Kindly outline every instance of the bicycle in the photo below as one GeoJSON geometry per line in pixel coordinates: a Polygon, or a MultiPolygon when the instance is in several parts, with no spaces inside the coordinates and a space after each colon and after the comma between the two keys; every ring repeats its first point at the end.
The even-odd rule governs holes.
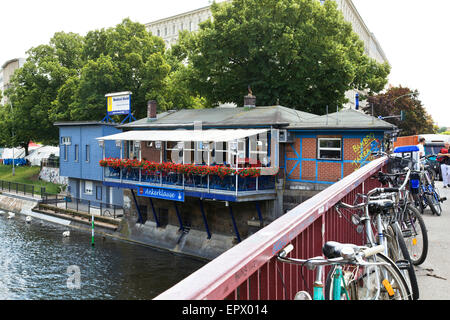
{"type": "MultiPolygon", "coordinates": [[[[427,161],[430,156],[421,157],[419,161],[414,160],[412,156],[408,157],[396,157],[383,153],[389,157],[388,166],[388,171],[395,174],[401,172],[404,167],[408,167],[412,170],[413,176],[411,187],[411,191],[415,206],[419,209],[422,214],[424,213],[424,209],[429,206],[432,213],[440,216],[442,212],[441,203],[447,199],[445,197],[441,198],[439,192],[434,183],[434,172],[427,163],[427,161]]],[[[406,147],[396,148],[395,153],[399,148],[402,154],[406,152],[414,152],[414,146],[410,146],[410,148],[406,147]]]]}
{"type": "Polygon", "coordinates": [[[313,287],[313,296],[307,291],[298,291],[293,300],[392,300],[396,299],[411,300],[411,295],[405,279],[396,264],[390,259],[381,253],[385,250],[382,245],[373,247],[359,246],[352,244],[342,244],[337,242],[329,241],[322,248],[325,258],[321,256],[305,259],[288,258],[287,256],[293,249],[293,245],[288,245],[278,254],[277,258],[280,262],[304,266],[311,270],[317,269],[316,275],[313,287]],[[323,272],[325,265],[334,267],[328,272],[325,289],[323,285],[323,272]]]}
{"type": "MultiPolygon", "coordinates": [[[[428,251],[428,235],[425,223],[419,211],[413,204],[414,202],[410,200],[411,196],[411,191],[405,188],[405,189],[395,195],[399,198],[396,201],[398,209],[397,220],[400,226],[407,249],[410,255],[411,261],[414,265],[420,265],[425,261],[428,251]]],[[[393,185],[398,186],[398,182],[400,177],[407,174],[405,173],[401,173],[391,174],[379,172],[376,178],[383,184],[388,184],[391,188],[393,185]]],[[[411,173],[410,186],[414,184],[413,177],[411,173]]],[[[414,192],[415,188],[409,188],[414,192]]]]}
{"type": "Polygon", "coordinates": [[[376,188],[371,190],[366,194],[357,194],[355,204],[359,197],[363,198],[363,202],[353,205],[340,202],[334,206],[340,217],[344,216],[340,210],[342,207],[351,210],[362,211],[362,214],[352,214],[352,223],[358,226],[357,230],[361,232],[365,231],[367,244],[370,246],[381,245],[385,246],[385,255],[390,256],[398,265],[401,270],[405,270],[405,276],[409,283],[414,300],[419,298],[419,290],[415,273],[411,258],[403,236],[399,221],[399,215],[400,211],[398,210],[399,192],[405,189],[410,173],[409,167],[407,170],[407,176],[401,187],[397,188],[376,188]],[[371,227],[373,222],[374,228],[371,227]],[[374,233],[375,228],[376,237],[374,233]],[[403,257],[403,259],[398,258],[403,257]]]}
{"type": "MultiPolygon", "coordinates": [[[[412,171],[408,182],[405,177],[407,172],[388,173],[384,173],[380,171],[377,176],[373,176],[372,178],[377,179],[384,185],[388,185],[390,187],[399,187],[403,184],[410,187],[402,189],[398,194],[396,202],[398,207],[398,212],[397,217],[407,249],[410,255],[411,261],[414,265],[420,265],[425,261],[428,251],[428,236],[426,226],[421,214],[415,205],[416,194],[419,192],[418,174],[412,171]]],[[[399,171],[394,166],[394,171],[399,171]]]]}

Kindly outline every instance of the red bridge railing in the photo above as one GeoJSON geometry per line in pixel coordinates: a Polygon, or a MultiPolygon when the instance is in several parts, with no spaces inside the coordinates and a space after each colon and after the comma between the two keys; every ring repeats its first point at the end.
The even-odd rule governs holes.
{"type": "MultiPolygon", "coordinates": [[[[162,300],[197,300],[201,299],[216,300],[228,299],[237,300],[291,300],[299,290],[305,290],[304,281],[300,276],[298,266],[278,262],[275,254],[291,242],[294,246],[294,250],[291,254],[292,257],[307,258],[321,255],[322,245],[329,240],[350,243],[363,244],[363,235],[356,232],[356,228],[346,220],[339,217],[333,206],[341,200],[348,203],[352,203],[357,193],[363,193],[380,185],[377,180],[369,178],[383,168],[388,158],[384,157],[373,161],[298,206],[256,233],[221,255],[174,286],[155,298],[162,300]]],[[[314,274],[304,268],[303,273],[307,285],[311,288],[314,280],[314,274]]]]}

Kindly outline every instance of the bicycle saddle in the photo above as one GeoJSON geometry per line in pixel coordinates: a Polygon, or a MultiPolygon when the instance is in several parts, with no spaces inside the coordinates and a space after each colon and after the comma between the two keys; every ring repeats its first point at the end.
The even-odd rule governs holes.
{"type": "Polygon", "coordinates": [[[380,199],[378,200],[370,200],[368,204],[369,206],[369,211],[372,212],[378,212],[379,210],[383,210],[391,208],[394,206],[394,201],[390,199],[380,199]]]}

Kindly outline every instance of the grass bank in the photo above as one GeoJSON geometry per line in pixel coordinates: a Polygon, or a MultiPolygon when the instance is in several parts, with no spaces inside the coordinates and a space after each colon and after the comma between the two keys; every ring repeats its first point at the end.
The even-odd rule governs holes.
{"type": "Polygon", "coordinates": [[[0,180],[20,183],[25,184],[34,185],[36,190],[40,190],[41,187],[45,187],[47,193],[58,193],[61,185],[51,183],[45,181],[39,180],[40,166],[31,166],[29,167],[25,166],[15,167],[15,176],[12,175],[12,165],[0,165],[0,180]]]}

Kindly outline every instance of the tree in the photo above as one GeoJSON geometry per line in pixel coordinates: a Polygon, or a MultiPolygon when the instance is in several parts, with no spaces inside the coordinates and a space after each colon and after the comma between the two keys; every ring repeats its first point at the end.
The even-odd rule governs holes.
{"type": "Polygon", "coordinates": [[[164,43],[162,39],[151,35],[142,24],[133,22],[129,19],[124,19],[122,23],[113,28],[97,30],[88,32],[84,40],[85,44],[80,55],[84,62],[78,76],[70,79],[60,88],[57,99],[53,104],[54,120],[89,120],[96,119],[100,120],[106,115],[106,101],[105,94],[113,92],[132,91],[132,111],[137,118],[146,116],[147,101],[151,99],[158,100],[162,110],[167,108],[163,92],[165,88],[168,75],[171,69],[166,60],[164,43]]]}
{"type": "Polygon", "coordinates": [[[11,79],[11,88],[5,91],[8,101],[7,105],[1,110],[0,125],[2,132],[0,139],[1,145],[19,145],[25,148],[26,154],[28,154],[28,143],[32,140],[52,144],[58,142],[58,129],[54,126],[50,116],[50,107],[57,94],[58,89],[64,84],[66,80],[75,74],[80,64],[78,57],[83,44],[82,37],[77,34],[60,32],[55,34],[48,45],[41,45],[31,49],[27,52],[29,56],[23,66],[15,71],[11,79]]]}
{"type": "Polygon", "coordinates": [[[380,116],[384,117],[401,115],[401,111],[404,111],[406,116],[404,121],[398,118],[388,118],[387,121],[398,126],[401,130],[400,135],[403,136],[422,134],[436,133],[436,128],[433,119],[426,111],[422,103],[418,98],[419,94],[417,90],[412,90],[406,87],[398,86],[400,87],[391,87],[384,93],[372,96],[368,98],[368,105],[362,110],[371,115],[373,104],[374,116],[380,116]]]}
{"type": "Polygon", "coordinates": [[[182,45],[186,47],[188,60],[190,65],[189,85],[192,91],[206,98],[210,105],[216,105],[220,102],[233,102],[241,106],[249,84],[257,97],[258,105],[273,105],[278,100],[285,106],[316,113],[324,113],[327,105],[334,106],[346,103],[345,92],[353,88],[366,89],[373,92],[381,91],[386,83],[390,68],[387,64],[380,64],[364,55],[364,44],[353,31],[350,23],[346,22],[334,1],[327,1],[322,5],[316,0],[235,0],[231,2],[214,3],[211,8],[214,21],[206,21],[201,24],[198,32],[185,39],[182,45]]]}

